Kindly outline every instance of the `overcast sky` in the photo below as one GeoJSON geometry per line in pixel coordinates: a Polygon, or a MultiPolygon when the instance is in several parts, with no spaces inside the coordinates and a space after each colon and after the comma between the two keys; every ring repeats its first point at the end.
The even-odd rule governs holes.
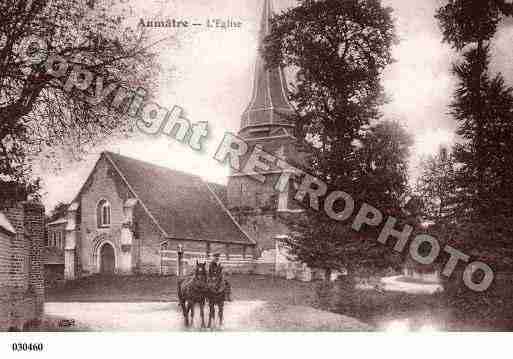
{"type": "MultiPolygon", "coordinates": [[[[212,135],[206,143],[207,153],[195,153],[190,148],[166,138],[146,138],[134,140],[116,141],[98,149],[82,162],[63,162],[64,169],[56,171],[42,163],[36,171],[44,180],[44,203],[49,209],[59,201],[69,201],[73,199],[103,149],[109,150],[158,164],[200,175],[212,181],[225,183],[228,170],[211,159],[225,131],[238,131],[240,122],[240,116],[249,99],[257,45],[256,40],[263,0],[129,0],[134,10],[130,21],[133,25],[141,19],[185,19],[204,22],[209,18],[231,19],[242,21],[242,28],[227,30],[182,30],[177,33],[182,40],[179,47],[169,43],[159,50],[162,69],[158,102],[168,108],[178,105],[184,108],[191,122],[208,121],[212,135]]],[[[383,0],[384,4],[393,8],[400,42],[394,49],[395,62],[384,74],[384,85],[391,102],[384,107],[385,117],[401,121],[416,138],[415,152],[412,157],[412,174],[416,173],[415,168],[420,157],[435,152],[440,144],[451,143],[454,139],[455,123],[447,114],[455,82],[450,72],[451,63],[458,59],[447,45],[441,43],[441,35],[434,17],[435,9],[440,6],[442,0],[383,0]]],[[[493,70],[503,72],[508,79],[513,79],[512,46],[513,31],[511,26],[503,25],[494,42],[493,70]]],[[[295,4],[295,0],[274,0],[275,12],[295,4]]],[[[155,29],[153,36],[157,39],[173,34],[170,29],[155,29]]]]}

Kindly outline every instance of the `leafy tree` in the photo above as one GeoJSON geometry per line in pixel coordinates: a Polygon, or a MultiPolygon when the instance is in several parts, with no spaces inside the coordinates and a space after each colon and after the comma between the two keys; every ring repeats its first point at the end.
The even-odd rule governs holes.
{"type": "Polygon", "coordinates": [[[421,163],[422,172],[417,182],[416,190],[422,203],[422,214],[425,219],[437,223],[447,223],[453,221],[457,193],[457,189],[455,180],[456,166],[454,155],[445,148],[441,148],[438,154],[430,156],[421,163]]]}
{"type": "Polygon", "coordinates": [[[513,158],[511,147],[513,136],[513,89],[505,84],[502,74],[492,75],[489,68],[491,43],[501,21],[506,17],[513,15],[513,3],[503,0],[449,0],[447,4],[439,9],[436,16],[440,23],[444,40],[462,53],[462,61],[454,65],[454,73],[458,79],[458,85],[451,108],[452,115],[458,123],[458,133],[464,140],[455,146],[454,155],[457,166],[455,174],[457,214],[456,223],[451,230],[453,234],[449,241],[468,254],[494,264],[511,266],[511,244],[513,209],[513,187],[511,162],[513,158]]]}
{"type": "Polygon", "coordinates": [[[391,47],[396,38],[390,8],[384,8],[379,0],[300,0],[298,6],[274,18],[272,31],[264,47],[264,54],[269,66],[288,66],[298,70],[292,89],[291,98],[297,106],[299,116],[296,120],[298,136],[313,145],[312,170],[331,184],[347,188],[353,184],[358,165],[355,155],[354,140],[362,137],[361,129],[379,116],[379,107],[383,102],[383,90],[380,80],[381,71],[392,62],[391,47]]]}
{"type": "Polygon", "coordinates": [[[504,80],[500,74],[494,77],[489,76],[487,53],[482,53],[482,58],[477,58],[478,54],[477,50],[471,50],[464,55],[465,60],[462,64],[455,66],[455,72],[460,80],[459,86],[452,106],[452,114],[459,123],[458,133],[465,141],[456,145],[454,153],[457,162],[461,163],[456,179],[461,188],[460,197],[460,205],[465,209],[464,213],[467,219],[476,220],[487,220],[501,213],[510,213],[510,209],[513,202],[512,170],[509,164],[513,158],[510,147],[513,136],[513,89],[505,84],[504,80]],[[475,88],[475,66],[479,67],[479,88],[475,88]]]}
{"type": "Polygon", "coordinates": [[[357,154],[360,168],[357,174],[359,192],[355,193],[356,196],[391,214],[398,213],[403,204],[405,195],[409,192],[408,177],[408,162],[410,154],[410,149],[414,142],[412,137],[399,122],[385,120],[376,124],[364,133],[357,154]]]}
{"type": "MultiPolygon", "coordinates": [[[[266,40],[263,52],[269,66],[288,66],[297,70],[292,90],[291,98],[297,107],[297,135],[302,142],[310,145],[308,171],[326,182],[330,188],[343,190],[362,200],[367,197],[390,205],[400,194],[405,184],[405,162],[400,162],[407,153],[408,136],[395,123],[387,122],[370,127],[371,122],[380,118],[379,107],[384,103],[384,95],[380,76],[384,68],[392,62],[391,47],[396,40],[391,8],[384,8],[379,0],[300,0],[299,5],[274,18],[271,34],[266,40]],[[379,179],[373,178],[380,175],[384,177],[379,179]]],[[[365,241],[350,229],[349,225],[331,220],[325,214],[307,210],[302,217],[289,220],[294,233],[286,242],[293,256],[312,267],[324,269],[328,272],[343,267],[350,270],[364,264],[384,262],[383,247],[378,248],[375,241],[365,241]]]]}
{"type": "Polygon", "coordinates": [[[288,248],[290,257],[305,263],[310,267],[324,270],[328,279],[333,270],[347,271],[350,276],[364,269],[368,272],[392,267],[397,269],[402,261],[401,256],[384,246],[376,240],[378,232],[369,230],[358,233],[353,230],[350,224],[337,222],[327,217],[325,213],[316,212],[308,208],[302,216],[291,218],[289,225],[292,230],[290,235],[282,240],[288,248]]]}
{"type": "Polygon", "coordinates": [[[500,22],[504,17],[513,15],[513,5],[503,0],[452,0],[439,9],[436,16],[440,23],[445,41],[452,45],[457,50],[463,52],[463,59],[461,63],[454,65],[454,72],[459,82],[451,108],[453,116],[459,123],[458,133],[465,141],[455,147],[454,154],[456,161],[462,165],[457,172],[457,184],[461,187],[460,196],[461,213],[465,215],[467,220],[480,221],[488,220],[497,214],[497,209],[510,208],[512,196],[511,170],[507,164],[511,159],[511,151],[508,145],[513,137],[512,115],[513,103],[512,89],[506,85],[501,74],[492,77],[489,70],[489,62],[490,44],[500,22]]]}
{"type": "Polygon", "coordinates": [[[69,204],[63,202],[59,202],[54,208],[51,212],[47,219],[49,221],[47,222],[52,222],[58,219],[63,218],[66,216],[67,210],[69,206],[69,204]]]}
{"type": "Polygon", "coordinates": [[[27,199],[36,200],[40,201],[40,180],[36,180],[29,183],[21,183],[13,181],[5,181],[0,179],[0,209],[5,208],[11,207],[14,203],[29,200],[27,199]]]}
{"type": "Polygon", "coordinates": [[[470,44],[475,44],[483,50],[483,46],[494,37],[498,26],[504,16],[509,16],[513,15],[513,6],[510,1],[506,0],[449,0],[446,5],[438,9],[436,17],[440,23],[443,34],[443,39],[457,50],[460,51],[470,44]]]}
{"type": "Polygon", "coordinates": [[[103,90],[115,83],[130,89],[142,87],[150,91],[155,68],[155,54],[149,50],[149,36],[140,29],[133,29],[126,26],[124,20],[127,11],[114,0],[88,1],[76,0],[6,0],[0,3],[0,175],[16,180],[22,180],[28,177],[31,167],[25,158],[46,148],[65,145],[76,151],[85,150],[87,146],[117,130],[127,130],[129,122],[126,116],[126,106],[122,106],[120,112],[112,111],[108,106],[115,90],[107,100],[97,105],[85,100],[96,91],[97,78],[103,78],[103,90]],[[71,70],[79,67],[95,74],[92,84],[84,93],[75,89],[68,91],[65,86],[71,70]],[[69,65],[66,74],[58,79],[47,72],[46,61],[52,55],[59,55],[65,60],[54,65],[65,63],[69,65]]]}
{"type": "MultiPolygon", "coordinates": [[[[353,231],[349,222],[339,222],[328,217],[324,211],[317,212],[308,208],[302,216],[287,219],[292,231],[291,237],[283,241],[288,245],[291,255],[312,267],[324,269],[328,274],[335,269],[346,269],[350,274],[363,269],[376,270],[400,266],[401,256],[375,240],[379,233],[376,229],[364,229],[358,233],[353,231]]],[[[409,156],[409,149],[413,142],[412,138],[398,122],[384,121],[373,126],[365,132],[356,152],[360,165],[360,169],[357,175],[360,180],[359,192],[350,193],[355,200],[355,212],[364,201],[378,208],[386,215],[394,215],[405,224],[407,219],[402,209],[405,195],[409,192],[408,185],[407,165],[409,156]]],[[[335,203],[334,208],[336,212],[343,210],[343,204],[335,203]]],[[[331,190],[345,190],[333,186],[331,190]]],[[[325,208],[322,200],[320,207],[325,208]]]]}

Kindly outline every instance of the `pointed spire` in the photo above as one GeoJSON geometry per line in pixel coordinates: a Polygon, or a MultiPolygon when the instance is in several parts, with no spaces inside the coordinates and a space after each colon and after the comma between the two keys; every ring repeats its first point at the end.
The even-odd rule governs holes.
{"type": "Polygon", "coordinates": [[[241,134],[243,136],[247,135],[251,132],[258,132],[269,131],[279,128],[292,128],[295,127],[289,117],[294,114],[294,110],[288,100],[287,94],[288,92],[285,77],[282,68],[267,68],[264,60],[260,52],[266,37],[270,34],[271,30],[272,5],[270,0],[264,0],[264,5],[260,30],[259,35],[259,52],[257,56],[253,85],[252,97],[248,106],[242,115],[241,134]]]}

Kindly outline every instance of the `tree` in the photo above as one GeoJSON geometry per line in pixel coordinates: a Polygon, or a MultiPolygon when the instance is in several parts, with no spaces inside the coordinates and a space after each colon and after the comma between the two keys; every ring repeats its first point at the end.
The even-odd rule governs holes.
{"type": "MultiPolygon", "coordinates": [[[[292,230],[290,238],[284,240],[292,256],[314,268],[324,269],[328,274],[335,269],[344,269],[353,274],[362,268],[372,270],[398,266],[402,257],[377,241],[378,233],[377,229],[366,229],[357,233],[351,229],[351,223],[339,222],[328,217],[326,213],[307,209],[303,216],[289,218],[288,223],[292,230]]],[[[360,185],[359,192],[351,193],[358,204],[356,208],[364,201],[378,208],[386,215],[392,215],[404,221],[402,207],[405,195],[409,192],[407,168],[410,147],[413,143],[412,138],[398,122],[384,121],[376,124],[366,131],[356,153],[360,166],[358,176],[360,185]]],[[[335,211],[341,211],[343,203],[335,203],[335,211]]],[[[332,187],[334,191],[342,188],[332,187]]],[[[319,207],[324,208],[323,201],[319,207]]]]}
{"type": "Polygon", "coordinates": [[[67,210],[69,206],[69,204],[61,202],[59,202],[54,208],[51,212],[47,219],[49,223],[57,220],[61,218],[65,218],[67,213],[67,210]]]}
{"type": "Polygon", "coordinates": [[[441,148],[438,154],[430,156],[421,163],[421,174],[417,182],[416,191],[422,203],[422,214],[425,220],[437,223],[447,223],[453,221],[457,193],[457,189],[455,180],[456,166],[454,155],[445,148],[441,148]]]}
{"type": "Polygon", "coordinates": [[[410,155],[410,149],[414,142],[412,137],[399,122],[386,120],[377,123],[364,133],[357,154],[358,161],[360,165],[359,172],[357,172],[359,191],[356,196],[390,214],[398,213],[403,204],[405,195],[409,192],[408,177],[408,163],[410,155]]]}
{"type": "Polygon", "coordinates": [[[500,74],[492,78],[489,74],[488,67],[488,56],[484,51],[479,59],[477,50],[471,50],[464,55],[465,61],[454,69],[460,81],[454,101],[451,107],[453,115],[459,123],[458,133],[466,141],[456,145],[454,153],[457,162],[461,164],[456,179],[461,188],[460,197],[460,206],[467,209],[465,213],[469,220],[488,220],[501,213],[511,213],[510,209],[513,202],[512,170],[509,164],[513,158],[510,146],[513,135],[513,89],[505,85],[504,80],[500,74]],[[480,68],[479,85],[475,85],[476,80],[475,75],[476,67],[480,68]]]}
{"type": "Polygon", "coordinates": [[[455,173],[457,216],[450,243],[456,242],[457,247],[463,249],[468,254],[491,263],[511,266],[511,237],[513,233],[513,187],[511,162],[513,158],[511,146],[513,138],[513,89],[505,84],[502,74],[492,75],[489,68],[491,43],[501,21],[506,17],[513,15],[513,3],[503,0],[450,0],[447,4],[439,9],[436,15],[443,33],[443,40],[462,53],[462,61],[454,66],[453,71],[459,81],[451,108],[452,115],[458,123],[458,133],[464,140],[455,146],[454,155],[457,166],[455,173]]]}
{"type": "Polygon", "coordinates": [[[321,269],[325,271],[325,276],[328,280],[333,270],[346,271],[350,276],[364,269],[371,272],[392,267],[397,269],[402,261],[401,256],[375,240],[377,236],[376,231],[363,231],[359,233],[353,231],[350,224],[343,223],[332,220],[326,214],[307,209],[302,216],[294,216],[288,223],[291,229],[291,234],[282,240],[289,250],[288,252],[292,259],[305,263],[311,268],[321,269]]]}
{"type": "Polygon", "coordinates": [[[125,115],[127,100],[117,113],[107,106],[115,92],[111,92],[107,100],[99,104],[86,100],[88,96],[93,96],[97,88],[99,77],[103,80],[103,90],[118,84],[130,89],[145,88],[150,92],[155,68],[155,54],[150,51],[148,35],[141,29],[131,29],[124,24],[125,11],[115,0],[88,1],[80,0],[8,0],[0,2],[0,175],[16,180],[26,180],[30,171],[30,163],[26,162],[27,156],[55,146],[67,145],[78,152],[105,136],[110,135],[116,130],[126,131],[130,123],[125,115]],[[83,91],[66,87],[73,69],[87,70],[94,74],[92,85],[83,91]],[[48,70],[48,59],[52,56],[61,56],[60,60],[51,67],[54,71],[64,65],[68,66],[66,73],[59,77],[53,76],[48,70]]]}
{"type": "Polygon", "coordinates": [[[451,108],[452,115],[458,123],[458,133],[465,141],[455,147],[454,154],[456,161],[461,164],[456,177],[460,190],[460,207],[468,220],[486,221],[497,215],[497,207],[510,208],[512,197],[511,170],[507,163],[512,159],[509,144],[513,138],[513,128],[511,119],[513,107],[512,89],[506,86],[502,75],[492,76],[489,71],[490,44],[500,22],[504,17],[513,15],[513,5],[503,0],[452,0],[439,9],[436,16],[440,23],[445,41],[452,45],[457,50],[463,52],[463,61],[455,65],[453,71],[459,82],[451,108]]]}
{"type": "MultiPolygon", "coordinates": [[[[384,175],[382,186],[390,190],[385,196],[389,206],[392,197],[401,191],[405,172],[404,162],[400,165],[396,160],[405,154],[399,128],[389,122],[370,127],[371,122],[380,119],[379,107],[385,100],[380,76],[384,68],[392,62],[391,47],[396,40],[391,8],[384,8],[379,0],[300,0],[299,5],[274,18],[271,34],[265,41],[263,52],[269,66],[289,66],[297,70],[291,96],[298,112],[296,133],[301,142],[309,146],[309,161],[307,171],[326,182],[330,188],[343,190],[355,196],[358,201],[366,197],[382,201],[384,197],[377,194],[385,188],[374,188],[376,183],[372,175],[384,175]],[[394,177],[391,173],[397,170],[401,173],[394,177]],[[390,169],[383,168],[390,163],[390,169]]],[[[356,268],[359,264],[372,262],[376,264],[384,261],[383,246],[379,249],[375,241],[363,241],[347,224],[335,222],[322,213],[307,210],[301,218],[290,219],[293,235],[286,242],[292,255],[312,267],[329,270],[343,267],[349,270],[356,268]]]]}
{"type": "Polygon", "coordinates": [[[313,153],[311,168],[317,175],[325,179],[331,184],[346,188],[354,184],[354,173],[358,168],[353,141],[362,137],[362,128],[369,125],[370,121],[379,117],[379,107],[383,102],[383,90],[380,80],[381,71],[392,62],[391,47],[396,38],[390,8],[384,8],[379,0],[300,0],[298,6],[274,18],[271,34],[265,42],[264,55],[269,66],[289,66],[298,70],[292,89],[291,98],[296,105],[299,115],[296,120],[298,137],[314,146],[310,149],[313,153]]]}

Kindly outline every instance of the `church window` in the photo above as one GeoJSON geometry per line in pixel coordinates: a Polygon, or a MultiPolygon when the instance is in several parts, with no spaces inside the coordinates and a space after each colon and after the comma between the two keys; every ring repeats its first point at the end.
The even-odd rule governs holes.
{"type": "Polygon", "coordinates": [[[111,209],[110,204],[109,202],[105,200],[101,200],[98,204],[97,209],[97,217],[98,227],[109,227],[111,223],[111,209]]]}

